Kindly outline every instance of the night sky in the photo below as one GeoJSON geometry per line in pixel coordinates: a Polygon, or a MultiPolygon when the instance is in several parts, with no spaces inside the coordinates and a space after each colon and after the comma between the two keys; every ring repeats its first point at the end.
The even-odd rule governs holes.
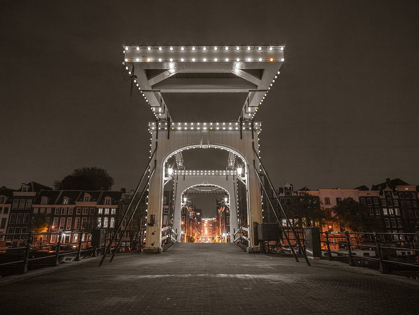
{"type": "MultiPolygon", "coordinates": [[[[261,137],[261,156],[276,186],[292,183],[297,189],[306,186],[312,189],[337,187],[350,188],[383,182],[386,177],[399,177],[412,184],[419,184],[418,156],[419,152],[419,1],[242,1],[224,1],[6,1],[0,1],[0,95],[1,99],[0,132],[0,185],[18,189],[22,182],[36,181],[48,185],[70,173],[73,169],[85,166],[103,167],[116,179],[114,189],[134,189],[149,155],[149,135],[146,123],[154,118],[149,107],[139,93],[129,96],[130,84],[124,81],[122,63],[122,45],[286,45],[285,60],[281,73],[256,117],[264,125],[261,137]]],[[[245,97],[241,94],[217,95],[167,95],[165,98],[174,121],[230,121],[238,118],[245,97]]],[[[204,160],[191,154],[185,163],[188,169],[225,168],[226,157],[221,152],[220,159],[207,166],[204,160]]]]}

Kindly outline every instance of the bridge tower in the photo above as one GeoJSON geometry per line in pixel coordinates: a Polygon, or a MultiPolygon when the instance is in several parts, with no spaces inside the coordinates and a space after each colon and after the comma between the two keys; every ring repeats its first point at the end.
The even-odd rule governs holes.
{"type": "Polygon", "coordinates": [[[145,253],[162,253],[161,240],[163,201],[164,186],[173,179],[177,184],[174,226],[179,228],[182,194],[188,187],[211,185],[220,187],[226,190],[230,196],[231,227],[238,230],[236,198],[232,198],[237,180],[246,185],[247,208],[238,210],[247,212],[247,221],[244,227],[248,232],[248,248],[253,251],[257,246],[253,239],[253,223],[262,223],[261,189],[257,174],[258,168],[259,136],[261,132],[261,123],[253,120],[279,73],[279,69],[284,61],[284,46],[137,46],[124,46],[124,66],[135,86],[150,106],[157,120],[149,123],[151,144],[149,169],[150,173],[147,218],[146,242],[145,253]],[[169,113],[168,107],[163,97],[164,93],[246,93],[245,101],[238,119],[229,121],[197,121],[191,122],[173,121],[169,113]],[[183,150],[208,148],[222,149],[229,152],[229,159],[225,174],[185,170],[181,156],[183,150]],[[176,157],[177,170],[170,169],[166,162],[172,157],[176,157]]]}

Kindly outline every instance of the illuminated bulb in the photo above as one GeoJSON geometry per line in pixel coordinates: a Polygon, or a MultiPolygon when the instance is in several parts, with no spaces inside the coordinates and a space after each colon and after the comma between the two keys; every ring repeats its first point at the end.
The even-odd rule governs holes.
{"type": "Polygon", "coordinates": [[[228,50],[230,48],[226,47],[225,46],[225,50],[228,50]]]}
{"type": "Polygon", "coordinates": [[[274,49],[271,47],[268,49],[271,51],[274,49]]]}
{"type": "Polygon", "coordinates": [[[235,60],[238,62],[241,60],[238,58],[235,60]]]}
{"type": "Polygon", "coordinates": [[[229,60],[229,58],[226,58],[225,61],[228,62],[229,60]]]}
{"type": "Polygon", "coordinates": [[[147,58],[148,63],[150,60],[150,58],[147,58]]]}
{"type": "Polygon", "coordinates": [[[218,61],[218,59],[216,58],[214,58],[214,61],[218,61]]]}
{"type": "Polygon", "coordinates": [[[206,58],[203,58],[204,63],[206,60],[206,58]]]}
{"type": "Polygon", "coordinates": [[[159,47],[160,52],[162,49],[162,47],[159,47]]]}
{"type": "Polygon", "coordinates": [[[128,62],[128,59],[125,59],[125,62],[128,62]]]}
{"type": "Polygon", "coordinates": [[[281,58],[281,62],[284,62],[284,58],[281,58]]]}
{"type": "Polygon", "coordinates": [[[203,47],[204,52],[206,49],[206,47],[203,47]]]}
{"type": "Polygon", "coordinates": [[[195,58],[192,58],[192,61],[195,62],[195,58]]]}
{"type": "Polygon", "coordinates": [[[184,60],[184,58],[181,58],[182,63],[184,60]]]}
{"type": "Polygon", "coordinates": [[[125,50],[128,50],[130,48],[126,47],[125,46],[125,50]]]}
{"type": "Polygon", "coordinates": [[[139,58],[136,58],[136,61],[139,62],[139,58]]]}
{"type": "Polygon", "coordinates": [[[263,47],[259,47],[258,50],[261,50],[262,48],[263,47]]]}
{"type": "Polygon", "coordinates": [[[236,49],[237,50],[241,49],[237,46],[236,49]]]}
{"type": "Polygon", "coordinates": [[[170,58],[170,62],[173,62],[173,58],[170,58]]]}
{"type": "Polygon", "coordinates": [[[251,60],[251,58],[248,58],[249,63],[251,60]]]}
{"type": "Polygon", "coordinates": [[[248,46],[247,49],[248,50],[252,49],[248,46]]]}
{"type": "Polygon", "coordinates": [[[148,47],[148,50],[151,50],[151,47],[148,47]]]}
{"type": "Polygon", "coordinates": [[[262,61],[262,58],[259,58],[259,61],[262,61]]]}
{"type": "Polygon", "coordinates": [[[270,58],[271,63],[273,60],[273,58],[270,58]]]}
{"type": "Polygon", "coordinates": [[[161,58],[158,59],[160,63],[162,60],[161,58]]]}
{"type": "Polygon", "coordinates": [[[182,52],[184,49],[184,47],[181,47],[182,52]]]}
{"type": "Polygon", "coordinates": [[[173,51],[173,47],[170,47],[170,50],[173,51]]]}
{"type": "Polygon", "coordinates": [[[130,68],[126,67],[126,71],[127,70],[130,68]]]}
{"type": "Polygon", "coordinates": [[[192,50],[195,51],[195,47],[192,47],[192,50]]]}
{"type": "Polygon", "coordinates": [[[281,51],[285,50],[284,49],[284,47],[281,47],[281,51]]]}
{"type": "Polygon", "coordinates": [[[218,50],[218,48],[216,47],[214,47],[214,50],[218,50]]]}
{"type": "Polygon", "coordinates": [[[136,50],[139,50],[141,48],[137,47],[136,50]]]}

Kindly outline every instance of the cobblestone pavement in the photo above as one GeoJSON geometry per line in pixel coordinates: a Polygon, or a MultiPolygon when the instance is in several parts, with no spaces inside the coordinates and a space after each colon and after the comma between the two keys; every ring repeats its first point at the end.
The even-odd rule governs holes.
{"type": "Polygon", "coordinates": [[[98,259],[25,280],[0,286],[0,306],[1,314],[232,314],[408,314],[419,314],[419,285],[413,280],[381,275],[377,272],[326,261],[314,261],[309,268],[304,262],[296,263],[292,258],[254,254],[247,254],[234,244],[177,244],[162,255],[128,254],[117,256],[113,262],[98,268],[98,259]]]}

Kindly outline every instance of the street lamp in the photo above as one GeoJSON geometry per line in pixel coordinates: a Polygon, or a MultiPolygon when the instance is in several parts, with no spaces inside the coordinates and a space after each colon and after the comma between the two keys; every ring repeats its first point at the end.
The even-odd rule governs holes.
{"type": "Polygon", "coordinates": [[[242,167],[238,167],[237,169],[237,173],[240,177],[242,175],[242,171],[243,171],[242,167]]]}

